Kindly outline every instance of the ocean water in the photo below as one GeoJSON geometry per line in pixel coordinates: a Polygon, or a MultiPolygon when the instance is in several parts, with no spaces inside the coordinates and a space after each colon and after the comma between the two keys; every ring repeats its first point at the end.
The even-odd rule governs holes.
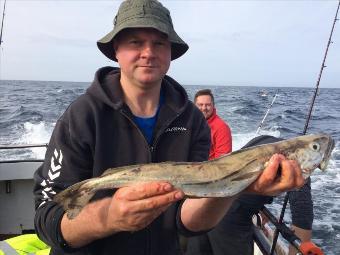
{"type": "MultiPolygon", "coordinates": [[[[211,86],[200,87],[187,85],[186,88],[191,99],[198,89],[211,88],[215,96],[216,105],[218,114],[228,123],[232,130],[233,142],[233,150],[238,149],[256,135],[256,131],[276,93],[278,95],[262,127],[260,134],[268,134],[285,138],[291,137],[302,134],[310,102],[315,88],[283,88],[249,87],[211,86]]],[[[57,120],[71,102],[87,89],[90,83],[37,81],[0,81],[0,145],[17,144],[47,143],[57,120]]],[[[314,201],[314,209],[315,217],[313,227],[313,240],[324,250],[325,254],[331,255],[340,254],[340,102],[340,89],[333,89],[321,88],[316,99],[315,106],[307,133],[325,132],[332,135],[336,143],[327,172],[323,173],[318,169],[312,177],[312,193],[314,201]]],[[[17,151],[0,151],[0,160],[24,158],[44,158],[45,149],[40,148],[17,151]]],[[[282,199],[277,199],[270,208],[278,215],[282,199]]],[[[290,219],[290,214],[288,210],[284,220],[289,223],[290,219]]]]}

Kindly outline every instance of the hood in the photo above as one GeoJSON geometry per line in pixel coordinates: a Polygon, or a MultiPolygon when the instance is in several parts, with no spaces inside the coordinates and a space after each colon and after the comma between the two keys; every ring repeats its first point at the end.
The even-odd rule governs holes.
{"type": "MultiPolygon", "coordinates": [[[[94,80],[91,85],[87,90],[86,93],[96,98],[105,104],[106,104],[115,109],[118,109],[122,107],[124,103],[123,98],[123,92],[120,83],[120,69],[115,67],[103,67],[98,70],[95,74],[94,80]]],[[[188,103],[188,96],[185,90],[182,86],[169,76],[164,76],[162,83],[162,90],[165,96],[165,100],[164,104],[168,106],[174,111],[179,112],[183,111],[188,103]]]]}

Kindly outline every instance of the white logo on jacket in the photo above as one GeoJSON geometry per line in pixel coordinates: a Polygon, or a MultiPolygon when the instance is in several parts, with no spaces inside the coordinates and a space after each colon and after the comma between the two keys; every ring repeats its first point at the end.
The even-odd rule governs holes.
{"type": "Polygon", "coordinates": [[[187,131],[187,128],[183,127],[169,127],[171,128],[167,128],[165,131],[165,133],[170,132],[182,132],[187,131]]]}
{"type": "Polygon", "coordinates": [[[55,179],[59,177],[61,172],[63,155],[61,150],[57,151],[55,148],[54,153],[52,157],[51,156],[50,167],[48,171],[48,177],[39,184],[43,187],[44,187],[42,192],[43,198],[42,197],[43,202],[39,205],[39,207],[45,203],[47,201],[49,201],[53,199],[51,197],[55,195],[56,193],[52,188],[50,184],[52,184],[55,179]]]}

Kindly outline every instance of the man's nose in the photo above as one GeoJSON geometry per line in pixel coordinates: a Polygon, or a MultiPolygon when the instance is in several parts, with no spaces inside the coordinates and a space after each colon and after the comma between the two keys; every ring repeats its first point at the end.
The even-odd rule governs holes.
{"type": "Polygon", "coordinates": [[[154,56],[155,50],[154,46],[151,44],[145,44],[142,50],[142,56],[145,57],[150,57],[154,56]]]}

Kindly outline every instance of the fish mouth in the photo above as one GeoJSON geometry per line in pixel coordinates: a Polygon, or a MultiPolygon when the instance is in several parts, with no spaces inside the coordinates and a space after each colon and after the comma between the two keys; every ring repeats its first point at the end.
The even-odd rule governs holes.
{"type": "Polygon", "coordinates": [[[334,148],[335,144],[334,140],[330,137],[329,138],[329,142],[323,158],[321,162],[320,161],[319,169],[323,171],[327,168],[330,158],[332,151],[334,148]]]}

